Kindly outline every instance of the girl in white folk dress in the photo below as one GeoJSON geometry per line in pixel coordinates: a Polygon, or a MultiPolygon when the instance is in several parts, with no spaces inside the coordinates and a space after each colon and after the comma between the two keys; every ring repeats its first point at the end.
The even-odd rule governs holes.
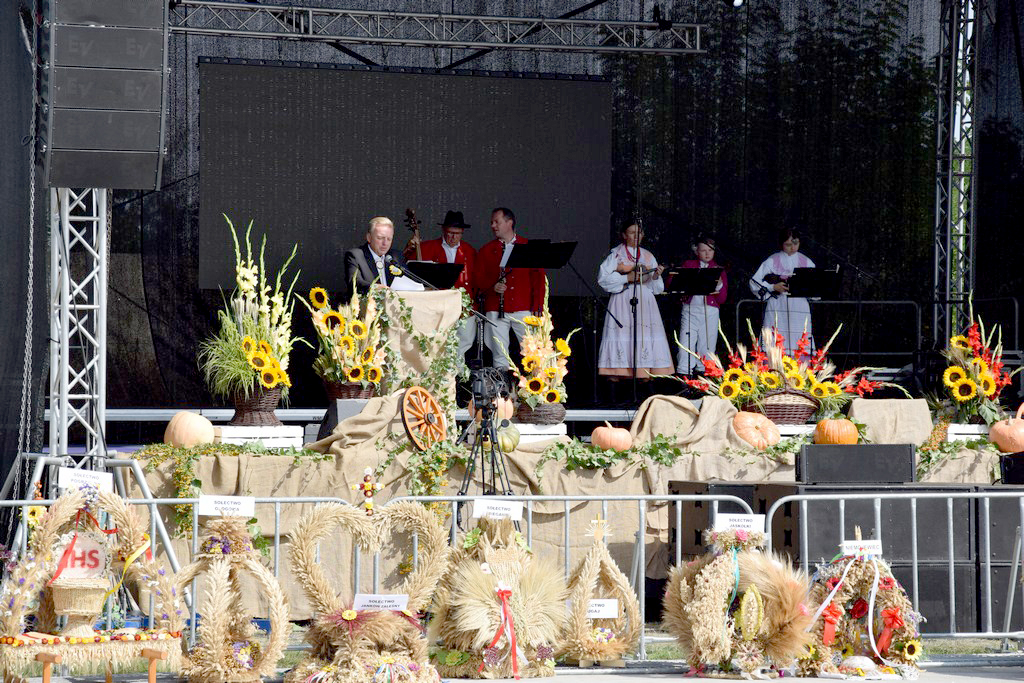
{"type": "Polygon", "coordinates": [[[785,337],[785,353],[792,355],[801,336],[805,330],[811,340],[811,348],[814,348],[810,311],[807,298],[789,296],[788,279],[798,267],[816,267],[812,260],[800,253],[800,232],[794,228],[783,228],[779,234],[780,251],[767,258],[760,266],[751,279],[750,286],[752,292],[766,302],[763,323],[763,327],[772,327],[785,337]]]}
{"type": "Polygon", "coordinates": [[[636,368],[637,379],[646,379],[653,375],[673,374],[674,367],[658,305],[654,295],[665,290],[661,275],[664,267],[660,266],[651,252],[638,246],[643,236],[636,223],[627,222],[621,230],[622,243],[613,249],[600,266],[598,280],[599,287],[612,294],[608,305],[609,311],[623,324],[620,329],[610,316],[606,316],[598,363],[599,374],[613,379],[633,377],[633,314],[630,302],[635,290],[637,295],[636,368]]]}

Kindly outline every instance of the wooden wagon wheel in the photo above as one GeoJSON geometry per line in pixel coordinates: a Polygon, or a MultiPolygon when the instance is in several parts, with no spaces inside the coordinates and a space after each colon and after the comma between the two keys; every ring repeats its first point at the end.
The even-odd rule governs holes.
{"type": "Polygon", "coordinates": [[[417,449],[423,451],[435,443],[444,440],[446,433],[446,422],[444,414],[436,399],[424,388],[419,386],[413,386],[406,390],[401,403],[403,423],[410,439],[417,449]]]}

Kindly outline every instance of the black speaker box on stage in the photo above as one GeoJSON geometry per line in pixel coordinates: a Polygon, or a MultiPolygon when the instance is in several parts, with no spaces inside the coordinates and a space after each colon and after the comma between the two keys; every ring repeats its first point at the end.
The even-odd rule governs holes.
{"type": "MultiPolygon", "coordinates": [[[[811,501],[806,502],[807,526],[806,540],[801,537],[802,502],[786,502],[772,520],[773,547],[788,554],[795,560],[801,559],[805,541],[807,557],[810,563],[833,557],[837,553],[841,539],[839,533],[841,516],[846,539],[854,539],[854,526],[860,526],[864,538],[881,538],[885,560],[898,563],[912,561],[912,520],[910,500],[880,500],[879,519],[881,529],[876,529],[875,500],[846,500],[841,508],[839,500],[811,501]]],[[[975,507],[972,499],[953,500],[952,514],[948,513],[946,499],[918,499],[917,504],[917,562],[946,562],[949,550],[948,527],[951,522],[953,533],[953,557],[955,562],[974,562],[976,557],[975,507]]],[[[767,509],[776,501],[789,495],[897,493],[970,493],[975,487],[967,485],[814,485],[779,483],[761,483],[756,486],[754,510],[767,509]]]]}
{"type": "MultiPolygon", "coordinates": [[[[978,573],[974,562],[958,562],[953,565],[952,601],[950,597],[950,569],[948,563],[919,563],[917,581],[919,611],[927,621],[919,625],[922,633],[940,633],[951,632],[950,613],[955,614],[954,621],[957,632],[974,632],[978,627],[978,573]]],[[[894,576],[903,586],[912,601],[914,594],[913,568],[910,563],[890,563],[894,576]]]]}
{"type": "Polygon", "coordinates": [[[42,65],[39,83],[42,104],[39,131],[40,150],[47,184],[52,187],[97,187],[117,189],[156,189],[160,186],[165,122],[164,112],[167,41],[167,2],[160,0],[54,0],[43,5],[48,15],[42,33],[42,65]]]}
{"type": "Polygon", "coordinates": [[[803,446],[796,457],[796,480],[808,484],[872,483],[887,484],[910,483],[916,481],[915,448],[913,444],[883,444],[827,445],[808,444],[803,446]]]}

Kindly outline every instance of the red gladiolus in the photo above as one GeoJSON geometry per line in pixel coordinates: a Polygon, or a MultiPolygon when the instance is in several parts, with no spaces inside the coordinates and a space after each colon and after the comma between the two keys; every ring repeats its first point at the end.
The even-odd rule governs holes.
{"type": "Polygon", "coordinates": [[[704,366],[704,374],[706,377],[715,378],[723,376],[724,374],[723,370],[714,362],[708,358],[702,356],[701,360],[704,366]]]}
{"type": "Polygon", "coordinates": [[[968,340],[972,349],[977,355],[982,347],[979,325],[975,321],[968,330],[968,340]]]}

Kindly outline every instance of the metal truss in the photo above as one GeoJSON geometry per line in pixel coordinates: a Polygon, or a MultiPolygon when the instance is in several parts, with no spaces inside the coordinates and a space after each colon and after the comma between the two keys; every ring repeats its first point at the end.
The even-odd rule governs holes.
{"type": "Polygon", "coordinates": [[[172,4],[169,20],[171,33],[338,42],[353,44],[598,53],[635,53],[665,55],[701,54],[704,25],[666,22],[619,21],[476,16],[331,9],[291,6],[276,6],[195,0],[181,0],[172,4]]]}
{"type": "Polygon", "coordinates": [[[83,189],[52,188],[50,192],[50,412],[49,449],[52,456],[63,456],[69,452],[69,432],[77,425],[84,430],[86,455],[105,456],[106,320],[108,210],[106,189],[83,189]]]}
{"type": "Polygon", "coordinates": [[[975,128],[975,97],[982,0],[943,0],[938,61],[937,158],[934,262],[934,340],[941,343],[969,324],[968,298],[975,284],[975,222],[974,207],[976,191],[975,128]]]}

